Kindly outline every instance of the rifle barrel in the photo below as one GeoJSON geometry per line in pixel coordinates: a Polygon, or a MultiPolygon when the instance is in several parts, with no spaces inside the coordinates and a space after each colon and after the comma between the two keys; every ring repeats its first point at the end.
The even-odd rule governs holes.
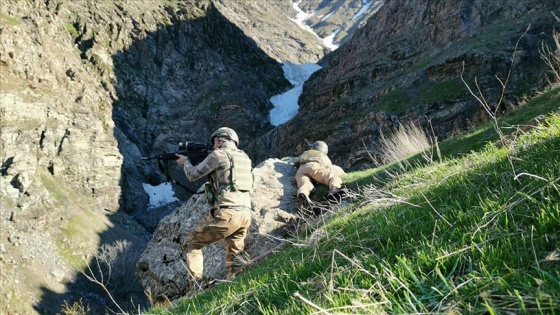
{"type": "Polygon", "coordinates": [[[209,154],[208,150],[204,149],[200,149],[196,150],[190,149],[192,150],[188,150],[176,152],[169,152],[160,154],[156,156],[150,157],[141,157],[141,160],[150,160],[154,159],[161,160],[166,160],[170,161],[179,159],[176,154],[187,156],[195,165],[201,161],[209,154]]]}

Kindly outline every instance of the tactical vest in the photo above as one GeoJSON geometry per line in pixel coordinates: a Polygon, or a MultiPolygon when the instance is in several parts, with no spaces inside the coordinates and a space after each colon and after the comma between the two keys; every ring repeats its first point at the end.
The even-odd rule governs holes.
{"type": "Polygon", "coordinates": [[[227,155],[231,165],[230,170],[230,183],[221,189],[219,193],[222,194],[228,190],[235,191],[240,191],[244,192],[251,191],[253,187],[253,181],[252,168],[251,161],[247,154],[243,151],[238,149],[229,148],[227,149],[219,149],[227,155]]]}
{"type": "Polygon", "coordinates": [[[323,153],[317,150],[311,149],[312,150],[305,151],[300,157],[300,164],[302,165],[311,162],[317,162],[322,164],[324,163],[323,158],[323,153]]]}

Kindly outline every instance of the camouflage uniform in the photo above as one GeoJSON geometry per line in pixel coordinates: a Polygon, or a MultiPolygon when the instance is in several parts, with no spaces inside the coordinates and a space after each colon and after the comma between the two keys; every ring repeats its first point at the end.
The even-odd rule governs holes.
{"type": "Polygon", "coordinates": [[[295,176],[298,188],[297,195],[304,194],[307,198],[314,187],[314,186],[311,180],[328,186],[331,192],[341,189],[342,185],[342,180],[336,167],[332,163],[328,156],[322,152],[318,150],[311,149],[302,153],[294,162],[294,165],[299,167],[295,176]]]}
{"type": "MultiPolygon", "coordinates": [[[[244,241],[251,223],[251,203],[249,191],[235,191],[228,189],[223,189],[222,193],[217,194],[214,202],[211,206],[212,210],[208,217],[197,225],[194,231],[187,237],[183,246],[186,252],[185,258],[187,267],[196,280],[203,276],[203,261],[202,248],[212,243],[225,239],[225,256],[228,278],[232,277],[239,266],[236,265],[235,258],[245,249],[244,241]]],[[[220,148],[212,151],[204,161],[194,167],[188,159],[184,163],[184,171],[189,181],[195,181],[208,175],[215,191],[219,192],[230,183],[231,160],[226,151],[233,150],[242,151],[237,149],[234,142],[227,141],[222,144],[220,148]]]]}

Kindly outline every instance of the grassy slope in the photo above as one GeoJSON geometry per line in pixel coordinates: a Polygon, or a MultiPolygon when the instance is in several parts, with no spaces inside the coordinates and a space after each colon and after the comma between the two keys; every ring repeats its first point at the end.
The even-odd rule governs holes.
{"type": "MultiPolygon", "coordinates": [[[[416,156],[404,163],[405,167],[393,165],[349,174],[345,180],[359,192],[359,197],[352,205],[342,209],[329,221],[307,231],[309,236],[295,240],[260,265],[239,276],[234,283],[221,285],[193,298],[182,300],[168,309],[154,308],[149,314],[292,314],[313,313],[326,310],[330,313],[434,313],[458,311],[462,313],[560,313],[560,115],[548,115],[547,121],[529,133],[518,134],[506,147],[499,148],[490,143],[497,141],[497,135],[490,125],[442,143],[440,147],[443,158],[441,162],[428,163],[416,156]]],[[[560,87],[531,100],[517,111],[501,118],[500,125],[507,127],[513,124],[519,124],[538,114],[558,112],[560,101],[560,87]]],[[[504,132],[517,130],[505,127],[504,132]]]]}

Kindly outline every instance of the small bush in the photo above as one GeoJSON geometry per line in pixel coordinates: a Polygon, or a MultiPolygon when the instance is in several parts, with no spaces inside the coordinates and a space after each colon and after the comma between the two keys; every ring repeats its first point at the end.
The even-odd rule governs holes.
{"type": "Polygon", "coordinates": [[[133,306],[137,307],[133,298],[130,298],[131,294],[139,293],[143,294],[142,288],[135,276],[135,266],[141,253],[141,249],[129,241],[125,240],[119,240],[111,244],[103,244],[100,248],[98,252],[80,273],[88,280],[100,286],[114,305],[122,313],[126,313],[121,306],[128,302],[129,297],[133,306]]]}
{"type": "Polygon", "coordinates": [[[62,314],[67,315],[84,315],[89,313],[90,311],[89,307],[84,305],[81,299],[79,301],[75,302],[71,305],[69,305],[65,300],[64,305],[62,310],[62,314]]]}
{"type": "MultiPolygon", "coordinates": [[[[552,78],[548,77],[549,81],[556,82],[560,82],[560,32],[556,30],[552,30],[552,35],[555,47],[551,47],[544,42],[543,43],[541,49],[539,50],[541,58],[550,69],[552,73],[552,78]]],[[[556,20],[560,23],[560,17],[555,16],[556,20]]]]}
{"type": "Polygon", "coordinates": [[[431,147],[430,141],[424,130],[412,123],[408,123],[407,125],[400,125],[399,130],[391,134],[387,137],[381,134],[380,150],[383,156],[383,162],[388,163],[401,160],[413,154],[425,151],[426,150],[431,147]]]}

